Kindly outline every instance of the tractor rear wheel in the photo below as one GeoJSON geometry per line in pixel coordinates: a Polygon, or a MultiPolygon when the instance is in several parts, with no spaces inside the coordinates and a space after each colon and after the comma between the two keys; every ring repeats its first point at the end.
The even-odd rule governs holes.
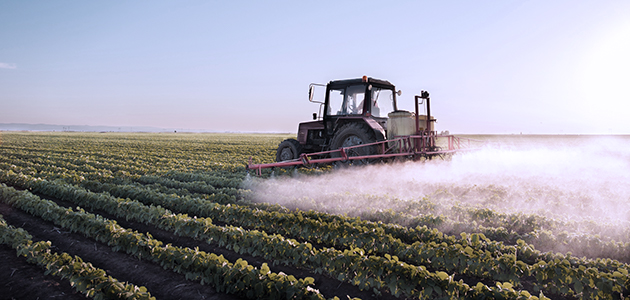
{"type": "Polygon", "coordinates": [[[280,143],[277,149],[276,161],[279,162],[291,160],[299,158],[301,153],[302,147],[298,141],[294,139],[287,139],[280,143]]]}
{"type": "MultiPolygon", "coordinates": [[[[342,126],[333,137],[331,144],[331,149],[347,148],[348,147],[377,142],[373,130],[365,124],[356,122],[352,123],[348,123],[342,126]]],[[[359,147],[345,150],[348,156],[355,156],[372,155],[377,153],[377,147],[373,145],[371,146],[359,147]]],[[[348,164],[359,165],[368,164],[371,160],[364,159],[360,160],[349,160],[348,164]]],[[[332,157],[341,157],[340,153],[336,152],[331,154],[332,157]]]]}

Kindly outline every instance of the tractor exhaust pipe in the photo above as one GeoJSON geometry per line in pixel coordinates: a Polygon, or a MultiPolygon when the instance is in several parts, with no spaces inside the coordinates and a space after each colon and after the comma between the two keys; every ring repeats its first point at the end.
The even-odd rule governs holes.
{"type": "Polygon", "coordinates": [[[416,149],[426,148],[430,147],[432,143],[429,138],[430,132],[431,113],[430,112],[430,101],[429,92],[425,91],[421,91],[421,95],[415,95],[415,118],[416,134],[421,135],[426,135],[426,142],[419,140],[416,141],[416,149]],[[427,112],[425,128],[424,132],[420,132],[419,108],[420,99],[426,100],[426,104],[427,112]]]}
{"type": "Polygon", "coordinates": [[[431,119],[430,106],[430,100],[429,93],[426,91],[421,91],[421,95],[416,95],[415,98],[415,116],[416,130],[417,134],[420,134],[419,108],[419,99],[426,99],[427,114],[425,130],[429,132],[431,119]]]}

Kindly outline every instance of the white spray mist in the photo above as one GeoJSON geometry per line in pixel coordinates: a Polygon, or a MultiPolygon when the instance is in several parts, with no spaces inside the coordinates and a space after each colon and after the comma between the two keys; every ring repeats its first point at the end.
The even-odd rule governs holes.
{"type": "MultiPolygon", "coordinates": [[[[337,170],[318,176],[299,175],[291,177],[281,177],[255,182],[252,186],[252,200],[256,202],[276,203],[291,208],[310,209],[353,216],[362,216],[369,212],[392,209],[410,214],[450,215],[454,207],[487,208],[500,213],[523,214],[534,214],[562,222],[594,222],[608,226],[596,227],[605,232],[587,232],[591,234],[602,234],[618,241],[630,241],[630,158],[630,137],[556,136],[504,136],[495,138],[494,145],[474,152],[457,154],[450,160],[439,160],[390,164],[381,164],[337,170]],[[406,211],[405,202],[414,203],[413,209],[406,211]]],[[[572,234],[579,234],[580,228],[572,228],[572,234]]]]}

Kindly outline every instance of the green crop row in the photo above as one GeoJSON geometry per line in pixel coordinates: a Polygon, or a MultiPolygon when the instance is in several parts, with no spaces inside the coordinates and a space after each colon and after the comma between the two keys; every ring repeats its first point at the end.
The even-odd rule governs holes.
{"type": "Polygon", "coordinates": [[[266,265],[258,269],[250,265],[246,261],[239,259],[236,263],[231,263],[221,256],[206,253],[197,249],[177,247],[170,245],[163,246],[161,242],[148,235],[143,234],[123,228],[113,221],[85,212],[81,209],[77,211],[60,207],[52,201],[43,200],[27,191],[18,192],[1,184],[2,200],[6,203],[71,231],[81,233],[98,241],[106,243],[116,250],[121,250],[142,259],[148,259],[176,272],[184,273],[189,280],[201,280],[201,284],[209,284],[215,287],[218,291],[236,294],[250,299],[269,298],[324,299],[317,291],[308,286],[314,282],[313,278],[297,279],[290,275],[272,273],[266,265]]]}
{"type": "MultiPolygon", "coordinates": [[[[596,253],[600,256],[623,261],[630,261],[630,242],[619,242],[603,240],[599,235],[585,234],[569,234],[565,232],[552,232],[549,228],[558,227],[542,216],[526,216],[497,213],[488,209],[479,209],[454,206],[450,209],[470,221],[455,221],[451,219],[425,214],[421,216],[408,216],[400,213],[390,212],[396,215],[382,215],[388,212],[377,212],[377,219],[409,224],[412,228],[421,225],[432,227],[447,227],[451,233],[468,232],[481,233],[492,240],[515,244],[517,240],[521,239],[540,248],[559,251],[567,251],[564,249],[578,249],[578,256],[585,255],[581,252],[596,253]],[[528,230],[538,228],[530,232],[520,234],[514,231],[528,230]],[[546,229],[540,229],[543,225],[546,229]]],[[[232,196],[247,192],[229,188],[218,190],[202,182],[180,182],[171,178],[187,181],[198,181],[211,182],[216,185],[237,186],[238,177],[221,179],[220,175],[192,174],[170,171],[165,174],[169,178],[164,178],[153,175],[144,175],[133,174],[120,169],[120,164],[111,166],[119,169],[116,175],[127,174],[113,178],[108,169],[96,169],[79,165],[80,162],[94,163],[88,158],[62,158],[54,157],[44,165],[39,164],[38,169],[47,168],[52,168],[51,165],[60,161],[74,161],[82,176],[70,176],[71,171],[65,168],[51,170],[56,178],[70,179],[75,182],[84,178],[101,181],[120,183],[126,177],[145,184],[152,183],[159,183],[163,186],[181,189],[177,191],[168,191],[167,193],[175,192],[181,195],[189,194],[194,191],[211,195],[207,196],[196,195],[207,200],[214,201],[222,204],[235,203],[236,198],[225,197],[220,194],[226,193],[232,196]]],[[[396,227],[391,231],[386,227],[389,233],[407,243],[415,242],[405,233],[401,235],[396,227]]],[[[527,257],[520,257],[525,263],[533,264],[537,260],[531,260],[527,257]]],[[[25,158],[42,162],[41,156],[29,156],[25,158]]],[[[563,227],[585,228],[576,224],[564,224],[563,227]]],[[[17,153],[20,158],[26,155],[17,153]]],[[[602,230],[607,233],[612,230],[602,230]]]]}
{"type": "MultiPolygon", "coordinates": [[[[122,165],[119,159],[107,157],[99,157],[98,160],[88,156],[69,156],[62,153],[50,153],[44,157],[37,153],[32,154],[20,152],[5,154],[6,161],[25,161],[45,166],[55,166],[63,169],[89,173],[95,173],[105,177],[110,177],[114,174],[118,173],[131,174],[133,180],[138,182],[149,183],[169,179],[183,183],[188,182],[202,182],[213,188],[227,188],[238,189],[242,182],[244,175],[240,173],[226,172],[214,172],[213,174],[201,173],[192,173],[172,171],[165,172],[159,176],[143,175],[152,173],[145,163],[134,160],[125,161],[122,165]]],[[[213,192],[199,191],[205,193],[215,193],[213,192]]],[[[175,183],[164,181],[170,184],[175,183]]]]}
{"type": "MultiPolygon", "coordinates": [[[[422,244],[424,248],[416,247],[415,251],[407,251],[408,245],[399,246],[394,239],[394,245],[389,241],[381,239],[372,244],[386,248],[376,249],[377,253],[394,253],[406,261],[415,264],[430,264],[436,269],[444,269],[495,280],[504,281],[509,280],[518,284],[520,275],[530,273],[527,269],[532,269],[526,266],[524,271],[520,264],[510,264],[510,254],[518,252],[521,261],[530,261],[530,264],[568,258],[573,266],[580,265],[594,266],[607,272],[613,272],[618,268],[627,266],[620,265],[614,261],[605,261],[598,265],[590,261],[577,261],[569,256],[564,257],[548,253],[543,255],[529,246],[520,244],[515,247],[505,246],[495,242],[491,242],[480,235],[482,243],[470,243],[445,236],[434,230],[429,231],[425,228],[416,227],[423,230],[425,235],[429,232],[430,238],[427,245],[422,244]],[[465,269],[457,266],[465,261],[461,257],[471,256],[468,252],[462,251],[471,247],[476,251],[475,255],[484,259],[472,264],[466,263],[465,269]],[[493,260],[492,256],[497,256],[497,253],[509,254],[504,259],[493,260]],[[443,255],[436,259],[431,259],[435,253],[451,253],[451,255],[443,255]],[[405,253],[420,253],[425,254],[412,256],[405,253]],[[447,251],[439,248],[447,247],[447,251]],[[486,264],[484,260],[492,262],[486,264]],[[423,249],[430,248],[429,252],[423,249]],[[482,249],[478,249],[481,244],[482,249]]],[[[312,212],[303,214],[307,220],[326,218],[338,223],[337,226],[344,226],[351,220],[350,230],[337,234],[338,230],[332,231],[317,224],[320,230],[312,230],[310,237],[305,230],[304,222],[296,222],[287,217],[276,218],[271,221],[272,225],[280,225],[275,227],[260,227],[260,222],[254,220],[257,229],[279,233],[283,235],[310,240],[315,237],[316,242],[331,245],[341,245],[347,248],[359,247],[371,252],[375,249],[368,247],[363,243],[355,243],[363,239],[353,239],[352,242],[326,239],[326,234],[336,238],[353,237],[363,233],[351,230],[363,226],[375,224],[355,219],[344,219],[338,216],[312,212]],[[286,230],[292,226],[283,226],[283,222],[300,227],[295,230],[286,230]]],[[[402,227],[382,224],[377,224],[371,228],[362,228],[363,232],[372,231],[378,236],[382,235],[382,228],[399,233],[401,229],[413,232],[415,230],[402,227]]],[[[223,219],[226,215],[223,210],[219,213],[211,216],[221,221],[229,223],[234,220],[245,222],[247,220],[270,219],[264,212],[255,211],[264,215],[252,219],[247,216],[238,215],[230,220],[223,219]]],[[[124,186],[116,185],[117,195],[123,197],[131,196],[136,197],[140,196],[126,193],[124,186]]],[[[199,203],[187,206],[193,210],[183,211],[192,214],[198,213],[199,203]]],[[[190,202],[188,197],[173,199],[177,202],[190,202]]],[[[157,195],[148,195],[145,199],[156,199],[157,195]]],[[[239,225],[251,228],[251,224],[244,224],[239,225]]],[[[137,193],[136,187],[131,187],[132,192],[137,193]]],[[[101,187],[101,183],[91,183],[101,187]]],[[[160,205],[166,205],[163,200],[160,205]]],[[[86,181],[84,185],[90,183],[86,181]]]]}
{"type": "Polygon", "coordinates": [[[161,177],[167,178],[183,182],[197,182],[199,181],[204,182],[215,187],[221,187],[240,188],[244,174],[240,173],[229,173],[221,172],[219,176],[212,174],[212,175],[205,173],[189,173],[170,171],[165,174],[161,175],[161,177]]]}
{"type": "MultiPolygon", "coordinates": [[[[341,224],[349,223],[353,225],[363,226],[364,231],[375,230],[374,228],[381,228],[386,233],[396,238],[400,238],[403,242],[410,245],[418,241],[417,235],[411,234],[414,230],[420,228],[423,235],[430,238],[421,242],[441,244],[443,246],[444,242],[449,247],[458,245],[467,247],[461,247],[460,250],[469,248],[475,251],[479,250],[484,251],[488,250],[492,255],[505,256],[508,265],[511,261],[509,255],[513,255],[519,259],[533,265],[533,264],[544,263],[545,269],[556,269],[547,267],[547,262],[564,265],[565,261],[569,263],[568,268],[573,269],[582,267],[586,269],[593,268],[597,268],[596,271],[601,271],[605,270],[609,273],[613,273],[620,269],[626,269],[628,267],[616,261],[612,261],[604,259],[600,260],[589,260],[577,259],[569,255],[561,255],[550,253],[541,253],[533,249],[530,245],[520,242],[514,247],[509,246],[504,247],[499,244],[496,249],[488,248],[488,242],[483,235],[465,235],[460,238],[444,235],[436,230],[427,230],[420,227],[412,228],[408,228],[390,225],[367,222],[356,219],[334,216],[318,213],[302,213],[302,217],[307,219],[328,220],[332,220],[341,224]],[[482,241],[481,243],[472,243],[476,239],[482,241]]],[[[111,157],[121,158],[120,162],[137,158],[152,157],[149,159],[141,161],[153,164],[168,163],[169,167],[185,164],[192,161],[192,165],[200,166],[199,161],[200,156],[194,159],[185,159],[185,151],[173,153],[173,158],[166,158],[152,152],[148,155],[144,155],[141,151],[132,152],[132,155],[124,156],[118,151],[116,155],[111,157]],[[170,160],[175,160],[171,165],[170,160]]],[[[97,169],[88,168],[83,171],[77,172],[69,170],[64,180],[75,183],[86,181],[80,177],[86,174],[94,174],[94,177],[84,177],[98,179],[97,172],[108,173],[103,169],[97,169]]],[[[501,225],[491,220],[497,215],[490,211],[477,211],[473,217],[478,219],[483,224],[494,226],[501,225]],[[493,224],[483,223],[483,219],[489,220],[493,224]]],[[[558,233],[542,231],[532,231],[532,235],[537,234],[535,238],[561,242],[566,241],[564,237],[558,233]]],[[[500,228],[490,228],[484,233],[493,238],[501,238],[502,235],[506,236],[511,233],[500,228]]],[[[127,172],[122,167],[115,175],[117,180],[122,177],[137,176],[142,173],[127,172]]],[[[352,240],[346,242],[347,237],[343,237],[332,241],[338,241],[337,246],[342,246],[352,250],[346,245],[354,243],[352,240]]],[[[151,169],[144,168],[153,172],[161,172],[162,175],[172,171],[162,171],[168,168],[155,168],[148,166],[151,169]]],[[[70,154],[65,156],[73,156],[79,148],[75,147],[73,151],[59,152],[70,154]]],[[[276,232],[282,232],[284,226],[277,226],[267,232],[274,232],[273,230],[281,230],[276,232]]],[[[601,248],[607,246],[611,243],[597,243],[593,245],[601,248]]],[[[37,147],[33,147],[28,150],[36,154],[39,151],[37,147]]],[[[610,245],[610,247],[618,250],[620,245],[610,245]]],[[[180,168],[178,172],[184,174],[188,172],[180,168]]],[[[591,242],[587,240],[586,246],[593,246],[591,242]]],[[[104,151],[99,150],[96,152],[102,152],[102,157],[106,156],[104,151]]],[[[562,272],[563,267],[559,265],[558,272],[562,272]]],[[[113,148],[107,148],[107,151],[115,152],[113,148]]],[[[82,160],[77,160],[75,164],[80,165],[82,160]]],[[[428,221],[439,221],[439,217],[428,221]]],[[[90,163],[90,158],[86,158],[86,163],[90,163]]],[[[371,251],[366,247],[369,253],[377,253],[371,251]]],[[[49,162],[54,163],[56,157],[49,162]]],[[[142,150],[149,150],[145,146],[142,150]]],[[[576,286],[577,291],[581,283],[576,286]]],[[[286,236],[292,236],[288,234],[282,234],[286,236]]],[[[546,276],[540,275],[540,279],[546,276]]],[[[594,242],[598,242],[595,237],[594,242]]]]}
{"type": "MultiPolygon", "coordinates": [[[[31,237],[25,230],[8,225],[4,219],[0,216],[0,244],[4,244],[9,245],[17,251],[17,255],[25,257],[28,262],[42,267],[46,270],[44,274],[49,274],[63,278],[67,278],[75,289],[89,297],[96,299],[151,299],[156,300],[150,294],[145,287],[139,287],[133,284],[120,282],[116,279],[109,276],[104,270],[94,267],[90,262],[85,262],[78,256],[73,257],[66,253],[58,253],[51,250],[52,244],[48,241],[33,242],[31,237]]],[[[5,196],[10,196],[11,192],[3,189],[0,196],[3,200],[5,196]]]]}
{"type": "Polygon", "coordinates": [[[278,143],[288,137],[284,135],[268,135],[210,134],[185,135],[175,134],[119,134],[115,133],[107,134],[79,133],[3,133],[3,143],[0,147],[0,152],[10,152],[42,154],[47,155],[57,153],[67,156],[78,157],[83,157],[90,160],[104,160],[113,159],[114,165],[116,161],[121,162],[127,161],[152,173],[159,173],[177,170],[186,172],[197,171],[244,171],[244,164],[252,154],[256,161],[272,161],[274,156],[270,150],[275,149],[278,143]]]}
{"type": "MultiPolygon", "coordinates": [[[[294,223],[292,219],[284,216],[294,215],[287,210],[271,212],[257,209],[256,205],[250,212],[244,209],[238,209],[237,213],[255,214],[253,216],[245,215],[234,215],[233,209],[228,211],[230,213],[223,218],[227,206],[219,206],[215,209],[215,205],[202,200],[188,197],[177,197],[170,195],[162,195],[161,198],[167,197],[160,206],[170,202],[190,203],[182,212],[193,214],[205,214],[226,223],[238,222],[242,219],[246,222],[251,219],[253,224],[240,224],[246,227],[256,224],[255,220],[273,218],[273,221],[280,225],[285,223],[302,225],[302,235],[312,232],[307,239],[333,246],[345,244],[345,240],[339,240],[344,236],[353,236],[365,232],[374,232],[374,236],[385,234],[398,238],[407,243],[412,243],[416,241],[441,243],[445,242],[450,245],[459,243],[455,237],[444,235],[436,229],[429,229],[425,227],[407,228],[402,226],[364,221],[357,218],[351,218],[312,211],[306,212],[301,212],[298,218],[308,220],[309,224],[294,223]],[[344,227],[345,233],[338,237],[328,231],[327,224],[331,224],[335,227],[344,227]]],[[[102,183],[100,181],[86,180],[85,176],[75,173],[57,170],[50,172],[45,170],[49,166],[41,166],[37,169],[31,166],[26,169],[16,169],[17,172],[50,179],[60,179],[75,184],[80,184],[87,188],[97,191],[117,192],[118,197],[140,197],[141,195],[132,194],[128,192],[139,193],[150,193],[140,199],[150,200],[160,195],[149,188],[120,184],[102,183]]],[[[285,230],[287,226],[275,226],[270,230],[285,230]]],[[[219,203],[230,202],[223,199],[214,199],[210,201],[219,203]]],[[[370,254],[373,250],[368,247],[361,245],[370,254]]],[[[290,232],[282,233],[291,236],[290,232]]],[[[6,165],[8,169],[14,169],[6,165]]],[[[227,196],[215,195],[221,197],[227,196]]]]}
{"type": "Polygon", "coordinates": [[[203,190],[207,192],[213,191],[217,193],[207,194],[194,194],[207,200],[223,204],[235,203],[237,198],[232,194],[239,194],[238,190],[231,188],[214,188],[202,182],[188,183],[183,183],[170,179],[155,176],[133,175],[127,174],[122,176],[123,170],[116,174],[121,176],[115,177],[111,175],[102,175],[107,173],[102,170],[94,171],[89,173],[66,169],[65,167],[59,167],[53,164],[40,164],[27,161],[18,161],[10,164],[2,160],[7,158],[0,157],[0,167],[5,169],[18,170],[19,172],[51,180],[58,179],[73,183],[79,183],[87,179],[108,182],[123,183],[128,184],[134,181],[147,185],[152,185],[161,191],[169,194],[174,193],[192,195],[190,191],[183,187],[191,187],[198,186],[197,190],[203,190]],[[164,187],[165,182],[176,188],[164,187]],[[226,190],[228,194],[224,193],[226,190]]]}
{"type": "MultiPolygon", "coordinates": [[[[404,224],[408,227],[426,226],[432,228],[448,228],[449,234],[470,233],[479,233],[494,241],[517,246],[517,240],[522,240],[536,247],[547,251],[566,252],[571,250],[578,256],[588,256],[592,253],[597,253],[597,257],[605,257],[630,263],[630,242],[620,242],[599,234],[600,231],[614,233],[615,236],[628,236],[630,232],[627,228],[623,233],[619,233],[622,229],[608,225],[599,224],[591,226],[588,221],[567,221],[561,222],[538,215],[515,214],[499,213],[487,208],[466,207],[455,205],[448,209],[448,218],[441,215],[437,216],[430,213],[424,213],[420,215],[391,210],[366,212],[362,213],[361,217],[370,220],[383,220],[391,223],[404,224]],[[563,228],[581,228],[580,232],[569,233],[563,228]],[[585,229],[591,227],[590,233],[585,229]]],[[[399,235],[396,230],[390,233],[406,242],[410,242],[405,235],[399,235]]],[[[536,261],[523,258],[526,263],[535,263],[536,261]]]]}
{"type": "Polygon", "coordinates": [[[605,272],[594,269],[586,273],[580,271],[593,262],[588,260],[580,260],[567,256],[540,253],[521,241],[517,246],[504,246],[500,243],[493,242],[478,234],[464,235],[458,240],[450,239],[451,243],[425,242],[417,242],[407,245],[377,229],[371,231],[353,223],[327,223],[304,217],[307,213],[287,213],[252,210],[236,205],[220,205],[196,199],[161,194],[133,186],[111,185],[90,182],[94,190],[109,192],[120,197],[129,197],[195,215],[211,217],[216,220],[231,224],[237,223],[244,227],[274,232],[286,231],[292,233],[287,235],[306,240],[316,240],[319,244],[330,240],[349,249],[355,248],[370,249],[379,254],[393,253],[405,261],[421,265],[431,265],[436,269],[443,269],[469,275],[501,281],[519,283],[522,276],[535,276],[539,282],[533,289],[550,291],[555,293],[570,294],[572,290],[567,288],[567,277],[573,278],[568,284],[575,283],[575,291],[598,290],[597,282],[605,282],[612,286],[623,286],[627,283],[620,279],[608,280],[614,272],[626,270],[625,265],[611,260],[599,261],[605,272]],[[528,265],[516,259],[517,255],[527,257],[537,257],[536,263],[528,265]],[[567,276],[549,276],[536,274],[546,274],[550,268],[567,276]]]}
{"type": "Polygon", "coordinates": [[[596,283],[605,282],[609,287],[624,286],[629,283],[627,275],[622,279],[610,276],[615,272],[626,270],[623,264],[610,260],[602,261],[603,267],[611,272],[601,272],[591,267],[589,272],[582,272],[591,261],[585,260],[577,260],[568,256],[543,254],[535,250],[531,246],[521,242],[516,246],[504,246],[500,243],[491,241],[478,234],[462,235],[461,239],[449,239],[451,243],[441,242],[418,242],[408,245],[376,228],[369,230],[361,226],[361,222],[328,223],[306,217],[309,213],[287,213],[252,210],[238,205],[220,205],[192,198],[170,196],[131,186],[107,185],[92,182],[94,190],[109,192],[120,197],[128,197],[170,208],[174,210],[196,215],[210,217],[218,221],[276,233],[288,232],[287,236],[291,236],[320,243],[333,243],[350,249],[355,248],[369,249],[380,255],[391,253],[408,262],[420,265],[430,265],[437,269],[443,269],[469,275],[501,281],[510,281],[517,284],[523,276],[535,276],[539,283],[533,289],[562,294],[572,294],[572,290],[567,288],[568,284],[575,284],[574,293],[591,295],[587,292],[599,290],[596,283]],[[528,265],[517,259],[517,255],[525,257],[536,257],[536,264],[528,265]],[[566,276],[550,276],[537,274],[546,274],[551,269],[566,276]]]}
{"type": "MultiPolygon", "coordinates": [[[[1,157],[5,164],[17,165],[35,170],[40,173],[51,174],[47,177],[53,176],[57,178],[66,178],[70,174],[77,174],[78,178],[84,178],[108,182],[117,182],[123,180],[130,180],[144,184],[151,184],[158,183],[166,187],[184,189],[194,193],[213,194],[224,194],[235,197],[240,195],[242,190],[237,189],[243,180],[240,178],[227,178],[215,175],[195,174],[190,174],[178,172],[167,172],[164,176],[146,175],[146,170],[131,169],[127,166],[123,169],[119,165],[109,168],[105,167],[97,168],[89,164],[81,164],[82,160],[66,158],[60,159],[45,159],[41,157],[31,157],[27,160],[16,159],[16,157],[1,157]]],[[[23,157],[27,155],[17,154],[13,156],[23,157]]],[[[229,201],[235,201],[236,197],[229,201]]]]}
{"type": "Polygon", "coordinates": [[[196,181],[184,182],[166,177],[162,177],[151,175],[145,175],[143,176],[134,176],[132,180],[144,184],[152,184],[156,183],[166,187],[172,188],[185,189],[192,193],[215,194],[225,194],[233,197],[233,201],[235,201],[237,196],[241,193],[239,189],[232,187],[214,187],[217,186],[222,186],[222,184],[233,185],[232,183],[219,182],[216,180],[209,184],[207,181],[196,181]]]}
{"type": "Polygon", "coordinates": [[[136,221],[155,224],[160,228],[173,231],[177,234],[214,242],[240,253],[247,253],[291,265],[310,268],[318,272],[324,272],[341,280],[345,280],[357,285],[362,289],[375,289],[388,288],[392,294],[416,297],[428,297],[447,295],[475,295],[494,294],[527,299],[530,295],[525,291],[517,291],[510,289],[479,286],[472,289],[464,283],[455,281],[445,272],[430,273],[422,266],[418,267],[399,261],[397,257],[387,255],[383,257],[365,255],[364,251],[359,248],[341,251],[331,248],[315,249],[310,243],[300,243],[295,240],[286,239],[279,235],[270,236],[263,232],[244,230],[238,227],[213,225],[209,219],[201,218],[191,218],[184,215],[175,215],[162,208],[152,206],[147,207],[135,201],[116,199],[106,195],[87,192],[69,185],[50,183],[44,180],[37,180],[24,185],[38,192],[97,209],[102,209],[116,215],[136,221]]]}
{"type": "MultiPolygon", "coordinates": [[[[513,244],[520,238],[530,243],[539,244],[567,245],[574,245],[579,249],[589,249],[596,252],[608,253],[607,257],[611,257],[625,261],[630,260],[628,256],[630,244],[611,241],[607,242],[603,241],[598,237],[587,235],[578,236],[574,235],[556,234],[547,230],[536,230],[524,235],[519,235],[508,231],[502,227],[492,228],[479,226],[471,232],[478,232],[495,241],[508,241],[513,244]]],[[[414,230],[422,227],[409,228],[393,225],[378,224],[377,227],[384,228],[385,232],[410,244],[416,241],[433,241],[451,243],[450,239],[439,241],[440,236],[431,234],[428,240],[422,240],[414,230]]],[[[60,178],[75,183],[83,181],[86,177],[96,180],[114,182],[125,182],[125,179],[117,179],[100,177],[103,172],[95,173],[82,173],[86,176],[77,174],[65,169],[54,169],[48,172],[47,178],[60,178]]],[[[224,204],[235,203],[236,198],[222,195],[220,190],[218,194],[211,194],[203,199],[224,204]]],[[[170,179],[157,180],[157,176],[128,175],[128,176],[144,183],[172,181],[173,186],[183,187],[170,179]]],[[[490,215],[496,215],[493,211],[474,209],[467,209],[464,213],[474,215],[478,218],[490,215]]],[[[335,222],[346,222],[345,218],[339,221],[337,216],[321,213],[312,213],[317,215],[307,217],[331,219],[335,222]]],[[[461,222],[452,222],[448,224],[455,231],[461,225],[466,228],[465,232],[470,232],[469,223],[465,225],[461,222]]],[[[520,257],[523,261],[532,264],[539,260],[535,257],[520,257]]],[[[206,192],[211,192],[201,183],[187,183],[183,185],[201,185],[197,190],[206,189],[206,192]]],[[[44,166],[40,165],[36,167],[41,174],[42,169],[55,168],[49,165],[44,166]]],[[[429,227],[435,223],[434,218],[428,218],[429,227]]],[[[179,194],[191,194],[188,192],[168,191],[168,193],[175,192],[179,194]]],[[[419,234],[426,236],[427,230],[421,230],[419,234]]],[[[197,175],[189,177],[191,179],[198,179],[197,175]]],[[[538,221],[526,220],[526,222],[540,222],[538,221]]],[[[364,226],[370,226],[363,221],[364,226]]],[[[427,219],[426,214],[422,219],[427,219]]],[[[35,167],[32,163],[30,167],[35,167]]]]}
{"type": "MultiPolygon", "coordinates": [[[[513,252],[497,256],[500,249],[489,249],[488,245],[483,246],[484,243],[495,246],[502,245],[487,240],[481,235],[462,236],[463,244],[459,243],[448,244],[432,242],[424,243],[417,242],[411,245],[406,245],[382,232],[366,237],[370,232],[356,228],[351,232],[341,232],[330,224],[326,224],[326,234],[343,239],[338,242],[350,249],[363,248],[369,243],[374,247],[378,246],[375,251],[381,254],[392,253],[406,261],[420,265],[428,264],[437,269],[443,269],[482,278],[488,278],[499,281],[510,281],[518,285],[522,276],[535,276],[538,281],[533,290],[542,290],[565,294],[584,290],[581,283],[577,283],[574,290],[567,288],[566,278],[577,274],[576,282],[586,281],[586,290],[597,289],[597,282],[602,281],[607,282],[606,274],[598,271],[586,273],[579,271],[581,267],[566,266],[567,259],[551,259],[549,263],[540,261],[532,265],[528,265],[516,259],[518,255],[530,255],[535,251],[524,244],[519,245],[523,252],[518,252],[517,247],[509,247],[513,252]],[[545,274],[551,265],[563,274],[570,274],[566,277],[538,275],[545,274]],[[486,250],[476,250],[480,246],[486,250]]],[[[185,212],[201,216],[207,215],[199,212],[204,208],[214,212],[213,216],[225,221],[226,217],[243,222],[249,222],[250,227],[255,225],[261,228],[291,228],[295,231],[304,231],[313,219],[300,218],[302,214],[284,214],[277,212],[270,213],[258,210],[254,216],[249,209],[237,206],[223,206],[196,199],[190,199],[154,193],[138,187],[106,184],[90,181],[83,182],[98,191],[106,191],[120,197],[129,197],[168,207],[185,208],[185,212]]],[[[296,232],[297,237],[307,240],[302,233],[296,232]]],[[[346,228],[352,227],[349,223],[345,223],[346,228]]],[[[614,285],[619,283],[615,281],[609,282],[614,285]]]]}

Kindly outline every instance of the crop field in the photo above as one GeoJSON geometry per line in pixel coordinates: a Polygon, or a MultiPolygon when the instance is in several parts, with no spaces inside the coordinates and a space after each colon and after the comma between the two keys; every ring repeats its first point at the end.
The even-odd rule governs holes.
{"type": "Polygon", "coordinates": [[[100,133],[56,132],[0,132],[0,267],[1,299],[79,299],[89,297],[100,299],[442,299],[630,299],[630,136],[474,136],[488,142],[484,148],[442,160],[334,168],[330,167],[266,170],[261,177],[246,173],[245,164],[251,156],[255,163],[273,162],[278,143],[291,135],[265,134],[100,133]]]}

